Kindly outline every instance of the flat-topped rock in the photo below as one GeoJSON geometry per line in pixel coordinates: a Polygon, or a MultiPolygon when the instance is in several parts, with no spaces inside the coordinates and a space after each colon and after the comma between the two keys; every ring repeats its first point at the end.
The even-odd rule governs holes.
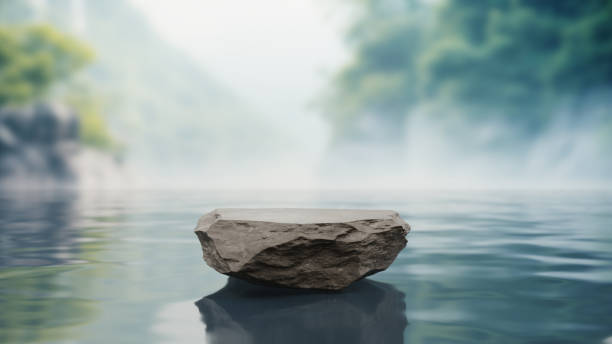
{"type": "Polygon", "coordinates": [[[357,280],[387,268],[406,244],[405,236],[411,229],[395,211],[385,210],[309,209],[228,209],[215,210],[201,217],[195,230],[202,246],[204,260],[218,272],[257,283],[286,287],[336,290],[344,288],[357,280]]]}

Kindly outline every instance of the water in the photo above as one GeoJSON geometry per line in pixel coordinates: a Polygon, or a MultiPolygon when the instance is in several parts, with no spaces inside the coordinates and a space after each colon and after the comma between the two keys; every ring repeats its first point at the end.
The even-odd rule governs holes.
{"type": "Polygon", "coordinates": [[[135,191],[95,193],[57,192],[2,193],[0,200],[0,343],[48,342],[73,343],[153,342],[158,343],[473,343],[612,343],[612,194],[604,192],[511,192],[507,191],[451,192],[432,191],[379,193],[353,192],[243,192],[135,191]],[[207,267],[202,260],[199,244],[192,231],[199,216],[215,207],[271,206],[396,209],[412,226],[407,247],[390,268],[340,293],[277,292],[228,279],[207,267]]]}

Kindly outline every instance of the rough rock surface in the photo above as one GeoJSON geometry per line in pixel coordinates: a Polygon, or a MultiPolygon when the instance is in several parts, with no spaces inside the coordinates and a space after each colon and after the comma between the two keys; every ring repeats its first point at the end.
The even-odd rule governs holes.
{"type": "Polygon", "coordinates": [[[79,137],[79,119],[76,113],[69,108],[58,103],[40,103],[19,107],[0,107],[0,190],[20,188],[72,187],[77,185],[86,187],[115,186],[123,175],[118,161],[109,154],[82,146],[79,137]]]}
{"type": "Polygon", "coordinates": [[[410,228],[395,211],[381,210],[290,209],[217,209],[201,217],[195,230],[201,244],[205,261],[218,272],[254,282],[285,287],[333,290],[339,290],[364,277],[386,269],[407,243],[405,237],[410,228]]]}
{"type": "Polygon", "coordinates": [[[17,177],[28,181],[35,180],[44,180],[65,181],[75,178],[75,173],[70,167],[70,158],[78,151],[78,136],[79,124],[78,119],[72,111],[58,104],[47,104],[43,103],[19,108],[13,108],[7,107],[0,109],[0,183],[15,184],[17,177]]]}

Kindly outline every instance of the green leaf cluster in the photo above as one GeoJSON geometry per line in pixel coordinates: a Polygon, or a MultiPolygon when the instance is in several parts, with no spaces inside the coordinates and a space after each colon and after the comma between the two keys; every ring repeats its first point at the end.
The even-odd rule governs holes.
{"type": "Polygon", "coordinates": [[[50,25],[11,25],[9,26],[0,26],[0,106],[19,106],[46,98],[63,101],[75,110],[80,120],[79,135],[82,143],[93,148],[118,153],[121,149],[113,139],[108,131],[103,113],[105,109],[103,98],[93,92],[86,83],[75,82],[73,75],[93,60],[94,54],[88,45],[59,31],[50,25]]]}
{"type": "Polygon", "coordinates": [[[55,82],[66,79],[93,59],[94,54],[86,45],[61,33],[47,25],[34,25],[13,27],[0,26],[0,107],[11,104],[24,104],[44,96],[55,82]]]}
{"type": "Polygon", "coordinates": [[[371,116],[388,121],[393,126],[401,125],[412,109],[424,104],[435,104],[458,111],[464,118],[478,120],[496,118],[508,121],[534,133],[550,122],[561,105],[570,109],[570,115],[579,118],[585,111],[585,98],[612,87],[612,0],[577,1],[571,0],[540,1],[516,0],[471,1],[467,0],[432,1],[398,0],[359,0],[356,5],[362,11],[349,32],[349,41],[354,52],[354,59],[338,73],[332,90],[325,102],[328,113],[338,132],[348,131],[360,118],[371,116]]]}
{"type": "Polygon", "coordinates": [[[85,145],[120,156],[122,155],[125,147],[118,143],[110,134],[103,114],[107,112],[110,107],[105,101],[105,98],[95,92],[85,85],[72,85],[64,98],[64,102],[74,109],[79,118],[79,134],[81,142],[85,145]]]}

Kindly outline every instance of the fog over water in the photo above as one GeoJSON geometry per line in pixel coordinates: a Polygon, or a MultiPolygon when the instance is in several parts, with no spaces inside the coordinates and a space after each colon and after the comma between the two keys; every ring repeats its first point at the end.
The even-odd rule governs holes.
{"type": "MultiPolygon", "coordinates": [[[[557,104],[549,122],[529,137],[513,121],[493,116],[462,116],[458,109],[424,102],[411,110],[391,132],[383,119],[394,115],[381,110],[354,120],[360,134],[349,140],[339,140],[334,125],[321,104],[339,71],[358,62],[355,43],[346,37],[356,16],[355,8],[341,2],[273,0],[255,3],[184,0],[176,2],[132,0],[133,12],[115,25],[123,32],[122,25],[142,16],[133,33],[115,41],[116,34],[94,15],[98,9],[119,8],[117,18],[128,10],[116,4],[103,5],[80,0],[65,1],[68,11],[48,1],[29,1],[37,20],[54,22],[59,8],[61,27],[91,43],[97,51],[99,64],[124,78],[110,81],[99,89],[125,97],[121,113],[107,112],[105,116],[113,133],[126,148],[122,168],[103,172],[103,181],[90,177],[95,156],[77,160],[84,172],[79,185],[88,188],[125,187],[148,188],[268,188],[291,189],[326,188],[598,188],[611,186],[612,154],[609,143],[601,143],[607,129],[603,124],[609,115],[611,90],[602,90],[586,95],[578,111],[571,102],[557,104]],[[126,47],[135,50],[122,57],[117,53],[126,47]],[[202,77],[196,82],[185,80],[191,73],[202,77]],[[120,64],[134,54],[133,61],[120,64]],[[183,53],[186,59],[172,59],[183,53]],[[145,65],[139,75],[139,64],[145,65]]],[[[93,66],[94,84],[101,83],[99,66],[93,66]]]]}
{"type": "MultiPolygon", "coordinates": [[[[426,188],[517,187],[599,187],[609,185],[607,175],[611,160],[597,142],[597,119],[609,104],[594,103],[579,124],[563,113],[568,111],[559,103],[557,119],[532,142],[522,144],[520,135],[511,134],[508,123],[493,120],[470,123],[447,115],[444,110],[416,109],[408,118],[402,139],[359,140],[339,145],[334,144],[331,129],[315,104],[332,77],[332,72],[351,58],[344,37],[349,11],[340,4],[331,5],[320,1],[293,3],[273,1],[241,7],[239,12],[232,3],[186,1],[182,6],[172,6],[163,2],[135,2],[143,10],[160,34],[201,63],[203,68],[253,108],[258,118],[280,136],[260,152],[254,147],[241,147],[232,155],[206,161],[203,165],[193,162],[154,182],[176,186],[196,185],[215,187],[258,188],[305,188],[314,187],[367,188],[422,187],[426,188]],[[514,142],[511,149],[487,149],[505,140],[514,142]]],[[[375,138],[379,124],[376,118],[362,125],[375,138]]],[[[234,140],[240,143],[241,137],[235,135],[234,140]]]]}

